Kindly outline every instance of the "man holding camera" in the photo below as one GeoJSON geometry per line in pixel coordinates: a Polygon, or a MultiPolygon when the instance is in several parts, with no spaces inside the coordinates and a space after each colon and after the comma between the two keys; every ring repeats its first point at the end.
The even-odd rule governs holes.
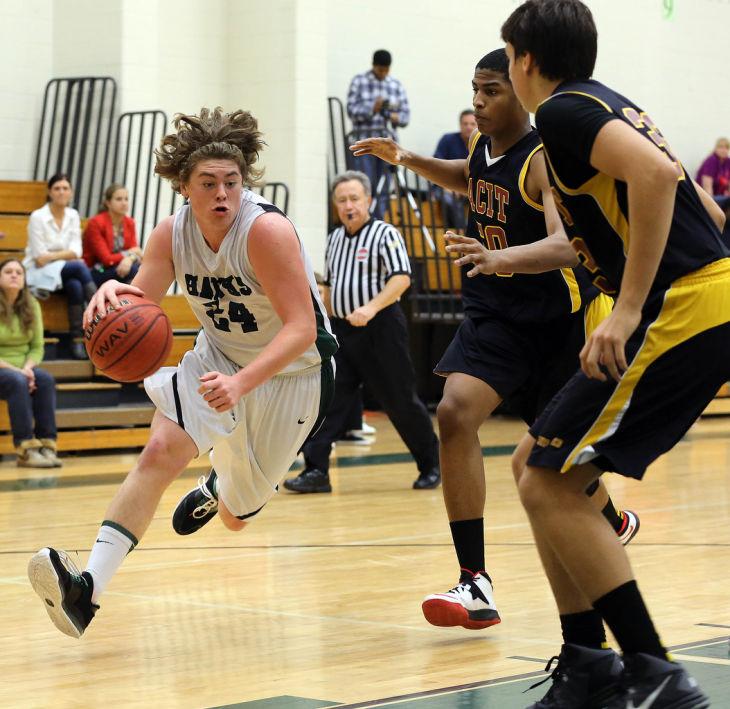
{"type": "MultiPolygon", "coordinates": [[[[374,137],[390,137],[396,140],[396,129],[407,125],[410,119],[410,110],[405,89],[399,81],[389,75],[392,58],[390,52],[381,49],[374,52],[372,69],[353,78],[348,91],[347,111],[353,125],[353,129],[349,137],[352,143],[365,138],[374,137]]],[[[390,188],[390,166],[371,155],[352,158],[350,167],[363,172],[369,176],[373,189],[373,204],[372,215],[378,219],[382,219],[387,211],[390,188]]]]}

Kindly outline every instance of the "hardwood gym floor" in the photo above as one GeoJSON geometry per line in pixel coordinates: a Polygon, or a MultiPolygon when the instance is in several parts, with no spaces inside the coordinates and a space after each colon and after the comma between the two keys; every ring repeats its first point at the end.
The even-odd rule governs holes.
{"type": "MultiPolygon", "coordinates": [[[[521,693],[545,675],[541,670],[560,644],[552,601],[509,472],[509,452],[524,431],[514,420],[492,419],[482,429],[488,488],[486,519],[488,569],[495,579],[502,624],[483,631],[431,628],[421,616],[420,601],[428,592],[445,591],[456,582],[457,571],[440,491],[412,491],[415,468],[386,418],[373,414],[368,420],[378,428],[377,444],[369,447],[338,446],[333,495],[296,496],[282,491],[244,532],[231,534],[216,519],[193,537],[176,537],[169,523],[177,499],[192,486],[205,466],[198,462],[168,491],[140,548],[131,554],[103,597],[101,610],[82,641],[69,639],[54,629],[28,582],[24,571],[30,555],[47,543],[78,553],[80,565],[85,559],[108,500],[136,456],[130,454],[66,457],[64,469],[49,472],[16,468],[12,458],[0,463],[0,621],[4,630],[0,707],[244,707],[248,709],[312,709],[325,706],[516,709],[536,700],[547,686],[521,693]]],[[[641,514],[641,531],[628,550],[664,640],[702,683],[717,707],[730,707],[730,604],[727,593],[730,565],[730,419],[702,419],[676,449],[653,466],[643,484],[609,476],[609,485],[616,500],[641,514]]]]}

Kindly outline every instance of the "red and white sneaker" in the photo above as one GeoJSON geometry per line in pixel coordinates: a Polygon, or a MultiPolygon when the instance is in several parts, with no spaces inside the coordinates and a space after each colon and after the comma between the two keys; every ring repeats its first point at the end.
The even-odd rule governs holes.
{"type": "Polygon", "coordinates": [[[453,627],[458,626],[475,630],[486,628],[501,622],[493,597],[493,590],[491,580],[484,570],[475,574],[463,568],[460,581],[455,587],[445,593],[432,594],[426,597],[422,604],[422,610],[425,618],[430,624],[441,627],[453,627]]]}
{"type": "Polygon", "coordinates": [[[624,546],[628,545],[638,532],[640,527],[640,521],[638,516],[635,512],[628,510],[622,510],[623,524],[618,533],[619,539],[624,546]]]}

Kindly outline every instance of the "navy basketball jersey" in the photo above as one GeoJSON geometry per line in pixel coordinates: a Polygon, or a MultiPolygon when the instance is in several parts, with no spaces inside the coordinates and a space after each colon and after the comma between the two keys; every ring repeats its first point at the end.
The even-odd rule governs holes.
{"type": "Polygon", "coordinates": [[[673,216],[668,240],[651,292],[664,290],[676,279],[730,254],[722,242],[720,232],[701,202],[691,179],[650,117],[630,101],[597,81],[565,81],[536,110],[536,123],[544,144],[549,174],[566,231],[582,262],[591,273],[593,283],[606,293],[615,294],[620,286],[630,239],[629,209],[626,183],[599,172],[590,165],[590,155],[597,133],[608,121],[619,119],[627,123],[657,145],[676,166],[678,183],[673,216]]]}
{"type": "MultiPolygon", "coordinates": [[[[490,158],[490,138],[475,132],[470,141],[468,194],[470,205],[467,235],[477,239],[491,250],[532,243],[547,237],[543,208],[527,195],[524,184],[531,158],[542,148],[537,132],[532,130],[500,157],[490,158]]],[[[581,307],[582,297],[579,282],[573,269],[568,268],[540,274],[524,274],[502,273],[467,278],[466,273],[472,266],[462,266],[462,295],[464,310],[469,317],[497,317],[516,322],[541,322],[568,315],[581,307]]]]}

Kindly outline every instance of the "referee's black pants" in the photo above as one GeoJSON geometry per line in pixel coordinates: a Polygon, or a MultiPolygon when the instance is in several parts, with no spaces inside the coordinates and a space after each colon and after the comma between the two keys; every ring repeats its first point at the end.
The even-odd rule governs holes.
{"type": "Polygon", "coordinates": [[[346,319],[332,318],[332,325],[339,342],[339,348],[335,356],[336,369],[334,398],[328,409],[324,423],[314,436],[304,445],[303,450],[307,469],[316,468],[328,474],[332,444],[346,428],[348,415],[359,394],[359,386],[364,382],[381,405],[416,461],[419,472],[427,472],[438,466],[438,443],[428,411],[416,393],[414,371],[409,351],[406,319],[399,305],[394,304],[379,312],[365,327],[353,327],[346,319]]]}

